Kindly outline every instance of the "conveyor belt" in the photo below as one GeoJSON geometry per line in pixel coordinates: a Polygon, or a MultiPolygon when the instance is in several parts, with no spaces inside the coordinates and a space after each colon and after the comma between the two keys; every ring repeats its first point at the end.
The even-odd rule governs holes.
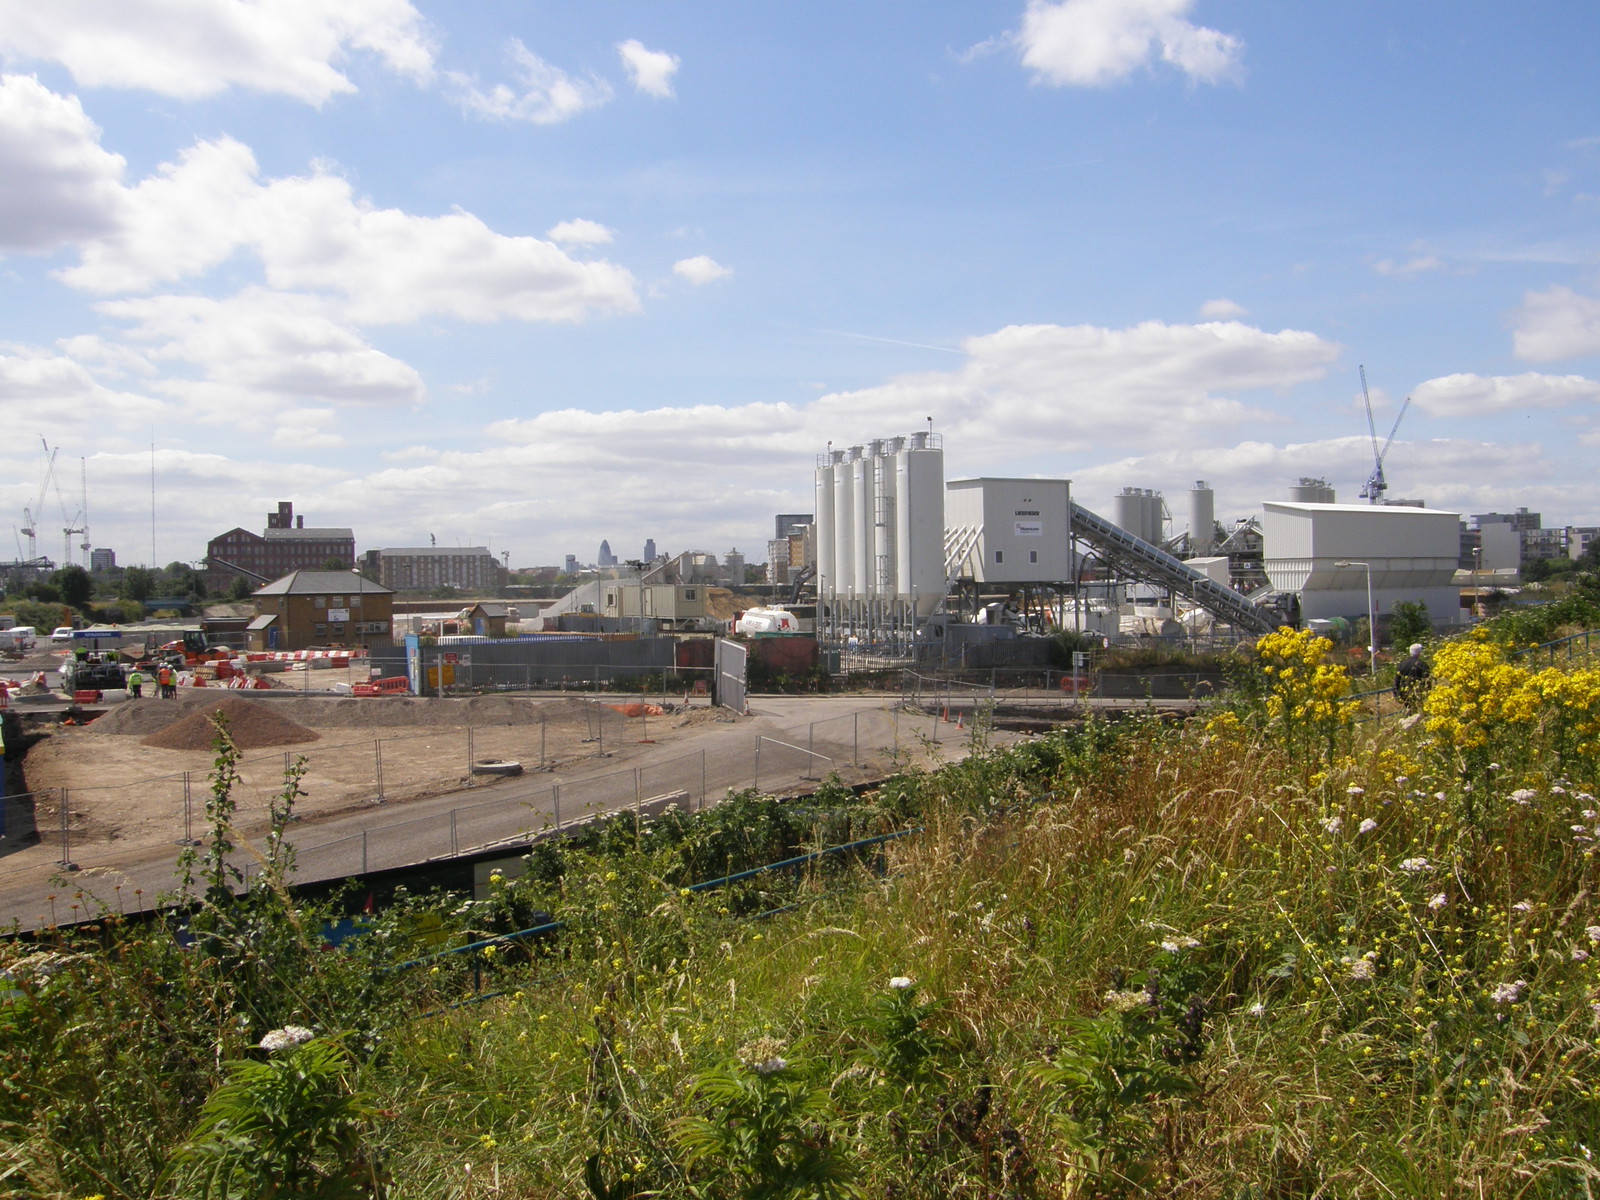
{"type": "Polygon", "coordinates": [[[1137,577],[1161,583],[1189,596],[1194,603],[1222,621],[1253,632],[1269,633],[1279,624],[1275,615],[1253,603],[1239,593],[1194,570],[1170,554],[1130,534],[1118,526],[1075,502],[1071,502],[1071,518],[1074,535],[1091,544],[1108,564],[1137,577]]]}

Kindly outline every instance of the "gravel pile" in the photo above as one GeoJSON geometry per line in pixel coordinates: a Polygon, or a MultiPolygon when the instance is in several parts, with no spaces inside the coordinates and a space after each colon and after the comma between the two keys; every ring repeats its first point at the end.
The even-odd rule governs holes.
{"type": "Polygon", "coordinates": [[[213,717],[219,713],[226,719],[228,730],[235,744],[243,750],[288,745],[317,740],[321,735],[276,710],[278,706],[234,697],[228,697],[215,704],[193,709],[159,731],[141,739],[142,745],[177,750],[205,750],[215,745],[216,735],[213,717]]]}

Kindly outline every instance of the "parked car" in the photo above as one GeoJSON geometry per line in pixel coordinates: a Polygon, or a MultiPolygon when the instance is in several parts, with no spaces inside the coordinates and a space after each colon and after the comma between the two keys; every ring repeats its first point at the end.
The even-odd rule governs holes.
{"type": "Polygon", "coordinates": [[[52,643],[66,643],[72,641],[73,628],[69,626],[63,626],[61,627],[56,627],[51,636],[52,643]]]}

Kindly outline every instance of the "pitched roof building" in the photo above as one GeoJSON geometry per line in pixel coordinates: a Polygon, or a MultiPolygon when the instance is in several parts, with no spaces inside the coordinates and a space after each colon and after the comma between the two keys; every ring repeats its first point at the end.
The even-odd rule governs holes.
{"type": "Polygon", "coordinates": [[[334,646],[387,646],[392,644],[393,591],[352,571],[299,570],[282,577],[253,592],[257,615],[247,630],[248,649],[261,651],[305,649],[334,646]]]}

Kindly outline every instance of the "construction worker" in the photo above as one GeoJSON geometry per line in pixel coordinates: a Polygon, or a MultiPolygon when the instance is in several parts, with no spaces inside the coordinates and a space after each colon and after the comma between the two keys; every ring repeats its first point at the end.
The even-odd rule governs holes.
{"type": "Polygon", "coordinates": [[[1431,670],[1428,663],[1422,658],[1423,644],[1417,643],[1410,646],[1408,656],[1395,670],[1394,693],[1410,713],[1416,713],[1420,707],[1431,685],[1431,670]]]}
{"type": "Polygon", "coordinates": [[[141,672],[136,668],[128,674],[126,681],[128,693],[132,699],[141,699],[143,679],[141,672]]]}
{"type": "Polygon", "coordinates": [[[170,664],[162,662],[157,671],[158,693],[159,698],[172,698],[175,694],[175,688],[173,684],[173,672],[170,664]]]}

